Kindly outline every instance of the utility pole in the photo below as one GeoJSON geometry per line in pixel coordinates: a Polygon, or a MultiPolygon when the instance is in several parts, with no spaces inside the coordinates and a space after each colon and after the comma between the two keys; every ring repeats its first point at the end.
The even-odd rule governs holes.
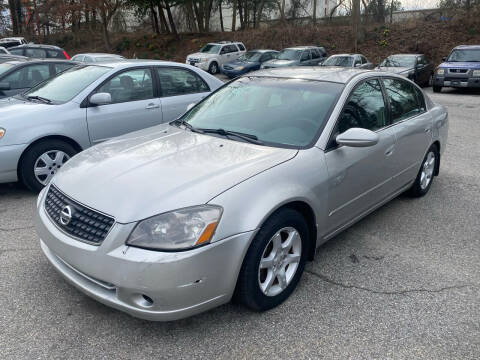
{"type": "Polygon", "coordinates": [[[355,52],[359,51],[358,50],[358,43],[360,28],[360,0],[353,0],[352,3],[352,29],[353,47],[355,52]]]}

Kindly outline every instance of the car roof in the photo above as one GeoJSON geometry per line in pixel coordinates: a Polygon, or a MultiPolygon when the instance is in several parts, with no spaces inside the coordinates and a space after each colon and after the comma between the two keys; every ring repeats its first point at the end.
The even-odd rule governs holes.
{"type": "Polygon", "coordinates": [[[265,49],[254,49],[252,50],[248,50],[248,52],[257,52],[261,53],[268,52],[278,52],[277,50],[265,49]]]}
{"type": "Polygon", "coordinates": [[[401,53],[397,54],[392,54],[387,57],[396,56],[424,56],[424,54],[418,53],[401,53]]]}
{"type": "Polygon", "coordinates": [[[65,63],[75,65],[80,63],[77,62],[68,60],[56,59],[17,59],[11,58],[13,59],[6,62],[4,63],[8,63],[18,65],[22,64],[23,65],[39,64],[46,63],[65,63]]]}
{"type": "Polygon", "coordinates": [[[101,66],[113,68],[128,68],[134,66],[143,66],[160,65],[167,66],[186,67],[191,68],[190,66],[182,63],[169,61],[158,60],[142,59],[114,59],[114,60],[106,62],[87,64],[79,63],[79,65],[86,66],[101,66]]]}
{"type": "Polygon", "coordinates": [[[26,48],[33,48],[48,49],[61,50],[61,48],[57,46],[53,45],[39,44],[21,44],[23,45],[16,46],[11,48],[11,49],[26,48]]]}
{"type": "Polygon", "coordinates": [[[315,46],[310,45],[306,46],[300,46],[288,47],[284,49],[289,49],[302,50],[316,48],[321,48],[321,46],[315,46]]]}
{"type": "Polygon", "coordinates": [[[209,42],[206,44],[223,45],[238,44],[242,44],[243,46],[243,43],[238,41],[220,41],[218,42],[209,42]]]}
{"type": "Polygon", "coordinates": [[[458,46],[457,46],[453,49],[469,49],[476,50],[480,49],[480,45],[460,45],[458,46]]]}
{"type": "Polygon", "coordinates": [[[319,81],[334,82],[344,84],[348,83],[352,79],[357,76],[368,73],[377,76],[392,76],[392,74],[385,72],[361,69],[337,67],[323,67],[319,66],[305,67],[302,66],[298,67],[287,67],[263,69],[255,72],[246,76],[270,77],[275,78],[290,78],[319,81]]]}
{"type": "Polygon", "coordinates": [[[118,54],[102,53],[80,53],[73,56],[84,56],[101,57],[121,57],[123,56],[118,54]]]}

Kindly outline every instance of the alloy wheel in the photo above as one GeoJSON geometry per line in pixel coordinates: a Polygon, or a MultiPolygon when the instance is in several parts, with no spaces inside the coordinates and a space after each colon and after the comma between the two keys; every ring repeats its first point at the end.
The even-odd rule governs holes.
{"type": "Polygon", "coordinates": [[[46,152],[39,156],[35,162],[34,167],[34,172],[36,180],[43,185],[47,185],[51,179],[56,173],[70,158],[70,156],[64,152],[59,150],[51,150],[46,152]]]}
{"type": "Polygon", "coordinates": [[[422,166],[422,168],[420,176],[420,186],[422,190],[425,190],[429,185],[433,177],[435,167],[435,163],[436,159],[434,151],[430,151],[427,156],[422,166]]]}
{"type": "Polygon", "coordinates": [[[302,248],[302,241],[299,233],[294,227],[285,227],[275,233],[265,247],[258,269],[258,281],[261,291],[267,296],[276,296],[286,289],[294,277],[300,263],[302,248]]]}

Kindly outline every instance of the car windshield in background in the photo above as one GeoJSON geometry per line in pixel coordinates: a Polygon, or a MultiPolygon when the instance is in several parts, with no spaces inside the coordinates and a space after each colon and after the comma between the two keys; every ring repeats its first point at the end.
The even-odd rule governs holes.
{"type": "Polygon", "coordinates": [[[349,67],[353,66],[353,57],[349,56],[333,56],[335,57],[331,57],[324,62],[323,65],[328,66],[336,66],[349,67]]]}
{"type": "Polygon", "coordinates": [[[239,60],[242,60],[254,62],[260,61],[259,60],[263,53],[250,51],[239,57],[239,60]]]}
{"type": "Polygon", "coordinates": [[[460,50],[453,50],[451,54],[449,56],[447,60],[449,62],[480,62],[480,49],[464,49],[460,50]]]}
{"type": "Polygon", "coordinates": [[[2,63],[4,64],[0,64],[0,75],[1,75],[9,70],[14,66],[10,64],[8,64],[2,63]]]}
{"type": "Polygon", "coordinates": [[[27,97],[37,97],[49,100],[54,103],[63,103],[72,99],[88,86],[100,77],[111,70],[111,67],[99,66],[93,66],[82,66],[74,67],[49,80],[40,84],[24,94],[27,97]]]}
{"type": "MultiPolygon", "coordinates": [[[[308,146],[323,127],[331,110],[343,88],[342,84],[326,82],[292,79],[253,77],[246,77],[237,80],[225,86],[200,103],[189,112],[182,119],[198,130],[206,129],[215,130],[221,129],[227,132],[235,132],[250,136],[267,145],[298,148],[308,146]]],[[[234,136],[227,136],[233,140],[242,140],[234,136]]]]}
{"type": "Polygon", "coordinates": [[[208,44],[201,48],[200,52],[203,53],[218,54],[220,47],[221,46],[217,45],[208,44]]]}
{"type": "Polygon", "coordinates": [[[302,52],[303,51],[299,50],[285,49],[279,52],[277,59],[282,60],[296,60],[300,59],[302,52]]]}
{"type": "Polygon", "coordinates": [[[124,58],[116,57],[99,57],[95,58],[95,61],[99,63],[106,62],[111,62],[122,61],[123,59],[124,58]]]}
{"type": "Polygon", "coordinates": [[[400,56],[391,56],[385,59],[380,65],[380,66],[387,67],[414,67],[415,65],[415,61],[416,57],[414,56],[410,56],[408,55],[404,56],[398,55],[400,56]]]}

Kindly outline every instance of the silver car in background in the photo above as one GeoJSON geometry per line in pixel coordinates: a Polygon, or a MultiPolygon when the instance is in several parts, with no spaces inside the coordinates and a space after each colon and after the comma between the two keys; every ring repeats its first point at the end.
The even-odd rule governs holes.
{"type": "Polygon", "coordinates": [[[405,191],[414,196],[425,196],[439,172],[440,158],[447,144],[448,116],[445,108],[432,102],[417,85],[397,75],[350,69],[328,69],[318,67],[259,71],[230,82],[209,96],[176,121],[123,136],[91,148],[77,155],[63,167],[38,197],[36,226],[42,248],[50,263],[73,285],[98,301],[138,317],[151,320],[172,320],[186,317],[228,302],[234,296],[251,309],[262,311],[278,305],[292,293],[300,279],[307,259],[312,259],[318,246],[383,204],[405,191]]]}
{"type": "Polygon", "coordinates": [[[171,121],[184,113],[189,105],[197,102],[224,83],[204,71],[188,65],[170,62],[129,60],[115,63],[77,66],[43,83],[21,95],[0,100],[0,183],[20,180],[30,189],[38,191],[46,185],[61,166],[75,154],[95,144],[126,133],[171,121]]]}
{"type": "Polygon", "coordinates": [[[74,61],[86,63],[101,63],[117,61],[125,60],[125,57],[122,56],[117,54],[103,53],[83,53],[81,54],[77,54],[73,56],[71,60],[74,61]]]}

